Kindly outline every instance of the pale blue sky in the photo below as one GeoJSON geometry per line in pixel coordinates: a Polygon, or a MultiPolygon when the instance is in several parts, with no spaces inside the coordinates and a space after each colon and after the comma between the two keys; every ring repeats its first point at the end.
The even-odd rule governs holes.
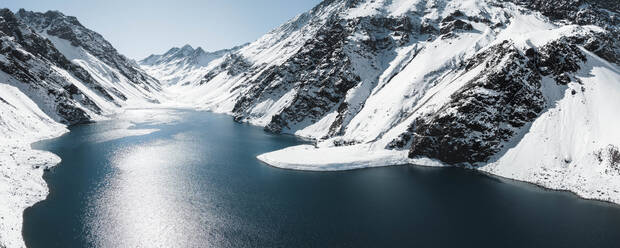
{"type": "Polygon", "coordinates": [[[36,11],[58,10],[68,15],[76,16],[83,25],[101,34],[117,48],[121,53],[135,59],[141,59],[153,53],[163,53],[173,46],[181,46],[185,44],[189,44],[195,47],[200,46],[209,51],[227,48],[253,41],[288,20],[318,4],[320,0],[159,0],[3,0],[0,6],[16,11],[20,8],[36,11]]]}

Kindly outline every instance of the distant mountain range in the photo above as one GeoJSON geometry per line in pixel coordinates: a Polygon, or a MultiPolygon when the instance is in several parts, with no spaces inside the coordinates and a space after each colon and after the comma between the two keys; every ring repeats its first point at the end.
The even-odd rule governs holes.
{"type": "Polygon", "coordinates": [[[232,48],[213,52],[206,52],[200,47],[193,49],[190,45],[186,45],[180,48],[175,47],[161,55],[152,55],[138,62],[145,71],[159,79],[166,85],[188,84],[201,79],[209,70],[208,65],[212,62],[240,49],[242,46],[232,48]]]}

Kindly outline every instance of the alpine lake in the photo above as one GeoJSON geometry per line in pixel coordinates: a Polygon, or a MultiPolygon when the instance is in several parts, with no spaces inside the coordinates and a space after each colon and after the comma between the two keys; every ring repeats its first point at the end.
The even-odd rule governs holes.
{"type": "Polygon", "coordinates": [[[620,207],[613,204],[581,199],[571,193],[548,190],[533,185],[486,175],[474,170],[458,168],[432,168],[413,165],[376,168],[337,172],[314,172],[287,170],[272,167],[257,160],[257,155],[306,142],[293,136],[267,134],[262,128],[234,122],[230,116],[184,109],[131,109],[111,120],[71,127],[71,132],[58,138],[33,144],[34,148],[53,152],[62,158],[62,162],[43,174],[51,193],[47,199],[24,211],[23,235],[28,247],[36,248],[61,247],[620,247],[620,207]]]}

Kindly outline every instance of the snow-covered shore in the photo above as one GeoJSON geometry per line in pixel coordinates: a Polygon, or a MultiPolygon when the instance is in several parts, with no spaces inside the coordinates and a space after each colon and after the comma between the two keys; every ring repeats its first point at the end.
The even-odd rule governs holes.
{"type": "MultiPolygon", "coordinates": [[[[577,73],[580,82],[571,82],[565,87],[554,87],[552,83],[544,84],[543,91],[547,101],[551,103],[546,111],[527,128],[523,129],[522,137],[505,144],[505,150],[484,163],[477,164],[476,168],[484,172],[502,177],[531,183],[554,190],[570,191],[584,198],[600,200],[620,204],[620,163],[617,159],[620,146],[620,133],[617,128],[618,122],[618,112],[617,108],[620,104],[620,74],[618,67],[583,49],[587,61],[577,73]]],[[[406,150],[389,150],[383,149],[389,140],[384,138],[378,141],[350,146],[333,146],[334,140],[328,140],[318,143],[317,147],[306,145],[292,147],[260,155],[256,158],[266,163],[279,168],[318,171],[328,171],[347,170],[382,166],[412,164],[426,166],[445,166],[440,162],[423,158],[409,159],[406,150]]]]}
{"type": "Polygon", "coordinates": [[[42,177],[44,169],[54,166],[60,162],[60,158],[52,153],[30,149],[28,144],[21,144],[15,143],[10,145],[4,144],[0,145],[0,174],[3,175],[0,179],[0,198],[4,200],[0,207],[0,247],[23,247],[22,232],[23,211],[36,203],[45,199],[49,191],[47,186],[42,177]]]}
{"type": "Polygon", "coordinates": [[[60,162],[60,158],[52,153],[30,149],[30,143],[59,136],[68,131],[64,125],[57,123],[43,113],[35,103],[15,87],[0,83],[0,134],[0,198],[2,202],[0,206],[0,247],[24,247],[21,230],[22,224],[23,210],[37,202],[45,199],[48,193],[48,188],[42,177],[44,169],[54,166],[60,162]]]}
{"type": "Polygon", "coordinates": [[[427,166],[446,166],[437,161],[426,159],[411,159],[407,157],[407,152],[403,151],[379,149],[374,149],[368,145],[341,146],[337,147],[316,148],[311,145],[299,145],[259,155],[256,158],[265,163],[278,168],[311,171],[338,171],[387,166],[413,164],[417,164],[427,166]]]}
{"type": "MultiPolygon", "coordinates": [[[[413,166],[446,167],[450,166],[439,161],[426,158],[418,158],[412,159],[407,157],[407,151],[381,150],[372,150],[368,145],[361,145],[337,147],[319,148],[309,145],[299,145],[259,155],[257,159],[271,166],[284,169],[311,171],[341,171],[390,166],[399,166],[408,165],[413,166]]],[[[490,175],[533,184],[552,190],[569,191],[585,199],[599,200],[616,204],[620,204],[620,182],[616,176],[596,172],[587,174],[587,176],[576,176],[568,170],[554,169],[548,169],[554,166],[540,166],[536,164],[521,166],[513,163],[510,167],[496,162],[476,169],[490,175]],[[524,171],[520,171],[524,167],[532,167],[524,171]]],[[[592,160],[582,166],[576,166],[575,170],[586,169],[586,165],[597,165],[596,161],[592,160]]]]}
{"type": "MultiPolygon", "coordinates": [[[[129,106],[134,107],[155,104],[164,100],[159,82],[139,69],[137,65],[120,54],[100,35],[82,26],[76,18],[54,11],[39,13],[22,10],[14,13],[8,9],[0,9],[0,41],[1,45],[0,60],[0,247],[25,247],[21,231],[23,210],[46,197],[48,189],[42,177],[44,170],[59,163],[61,158],[48,152],[31,150],[30,143],[59,136],[69,130],[62,123],[69,125],[103,120],[105,115],[117,113],[129,106]]],[[[129,135],[145,134],[154,130],[132,130],[129,135]]],[[[127,133],[112,132],[106,138],[119,137],[127,133]]]]}
{"type": "MultiPolygon", "coordinates": [[[[25,247],[22,234],[23,213],[25,209],[46,198],[49,192],[48,187],[42,176],[45,170],[57,165],[61,162],[61,158],[54,154],[49,152],[32,149],[30,144],[38,141],[58,137],[69,131],[65,126],[55,122],[48,117],[32,102],[27,98],[8,98],[6,92],[22,97],[26,97],[17,90],[12,91],[6,85],[0,84],[0,99],[6,99],[16,110],[7,109],[7,105],[0,104],[0,122],[4,121],[6,125],[0,125],[0,199],[4,202],[0,206],[0,247],[25,247]],[[20,116],[10,116],[10,114],[17,114],[20,116]],[[7,115],[11,119],[4,119],[7,115]],[[7,124],[6,121],[15,121],[7,124]]],[[[175,116],[163,116],[158,113],[158,108],[174,107],[174,105],[168,105],[156,107],[148,104],[137,104],[145,108],[141,111],[135,109],[131,111],[118,110],[114,118],[123,119],[122,125],[116,125],[94,136],[93,142],[105,142],[132,136],[148,135],[160,129],[135,129],[136,120],[152,123],[163,123],[175,120],[175,116]]]]}

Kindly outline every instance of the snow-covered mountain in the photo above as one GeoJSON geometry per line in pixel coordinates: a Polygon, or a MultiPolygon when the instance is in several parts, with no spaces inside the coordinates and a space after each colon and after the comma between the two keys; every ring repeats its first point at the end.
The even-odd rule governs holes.
{"type": "Polygon", "coordinates": [[[66,16],[59,12],[53,11],[38,13],[21,10],[15,14],[7,9],[0,9],[0,176],[0,220],[0,247],[24,247],[21,237],[21,225],[23,209],[46,197],[48,190],[42,178],[43,169],[54,165],[61,160],[51,153],[30,150],[30,143],[41,139],[55,137],[67,131],[65,125],[80,124],[102,119],[106,115],[120,111],[125,106],[156,104],[162,96],[160,83],[154,78],[145,73],[137,64],[121,55],[100,35],[82,26],[75,17],[66,16]]]}
{"type": "MultiPolygon", "coordinates": [[[[56,48],[68,59],[75,64],[83,68],[94,77],[97,81],[115,100],[126,101],[130,99],[146,99],[153,102],[157,101],[157,97],[161,89],[160,82],[146,73],[133,61],[118,53],[114,47],[99,34],[82,26],[75,17],[66,16],[57,11],[49,11],[45,13],[32,12],[21,9],[16,14],[17,18],[32,28],[40,35],[49,39],[56,48]]],[[[105,98],[112,100],[109,96],[105,98]]]]}
{"type": "MultiPolygon", "coordinates": [[[[214,111],[234,115],[236,120],[262,126],[269,132],[294,134],[318,140],[316,145],[294,147],[259,156],[261,160],[276,166],[312,170],[333,170],[406,163],[468,166],[506,177],[533,182],[552,188],[570,190],[586,197],[620,202],[620,131],[617,127],[620,90],[618,5],[607,1],[565,0],[510,0],[503,1],[471,0],[459,1],[437,0],[326,0],[308,12],[300,15],[254,42],[209,63],[202,76],[184,80],[179,91],[190,104],[214,111]]],[[[166,71],[166,75],[174,75],[175,71],[166,71]]]]}
{"type": "Polygon", "coordinates": [[[410,163],[443,166],[448,165],[465,166],[509,178],[531,182],[555,189],[569,190],[585,197],[620,203],[620,136],[618,108],[620,104],[619,6],[615,1],[595,0],[327,0],[247,45],[211,53],[189,46],[174,48],[162,55],[153,55],[137,63],[122,56],[103,37],[80,24],[77,19],[54,11],[43,13],[0,10],[0,172],[0,198],[9,203],[0,205],[0,247],[21,247],[21,213],[24,208],[45,197],[47,188],[41,177],[43,169],[60,161],[54,154],[30,150],[30,142],[59,135],[67,131],[66,126],[100,119],[127,106],[158,103],[165,87],[187,105],[235,116],[235,120],[262,126],[269,132],[294,134],[316,140],[316,145],[297,146],[261,155],[259,159],[275,166],[307,170],[337,170],[410,163]]]}
{"type": "Polygon", "coordinates": [[[242,46],[232,48],[213,52],[206,52],[200,47],[195,49],[188,44],[180,48],[175,47],[161,55],[152,55],[138,62],[145,71],[151,75],[159,79],[165,86],[175,86],[181,84],[188,84],[192,82],[200,81],[203,76],[213,69],[208,66],[211,64],[218,64],[217,60],[240,49],[242,46]]]}

